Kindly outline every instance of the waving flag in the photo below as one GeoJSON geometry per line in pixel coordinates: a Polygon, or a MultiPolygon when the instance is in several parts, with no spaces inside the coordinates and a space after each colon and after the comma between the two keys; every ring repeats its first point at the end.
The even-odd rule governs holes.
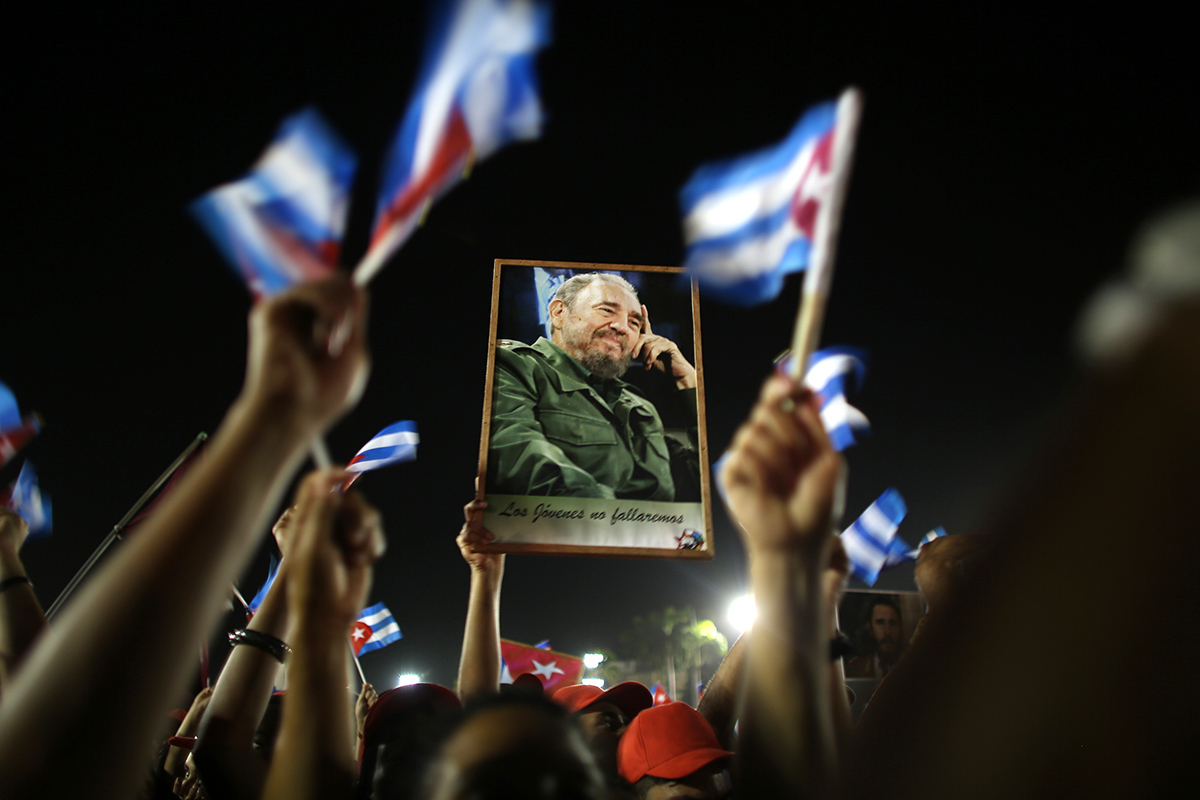
{"type": "Polygon", "coordinates": [[[534,69],[535,52],[548,41],[549,6],[527,0],[457,0],[441,4],[436,14],[418,84],[387,159],[370,247],[354,275],[357,285],[365,285],[391,254],[407,240],[434,199],[450,189],[470,166],[514,139],[531,139],[539,136],[542,117],[534,69]]]}
{"type": "MultiPolygon", "coordinates": [[[[821,419],[833,446],[839,452],[856,443],[855,432],[870,433],[870,423],[864,414],[846,400],[846,377],[853,373],[857,387],[861,387],[865,377],[866,353],[860,349],[848,347],[830,347],[814,353],[809,360],[809,368],[803,379],[804,384],[821,398],[821,419]]],[[[775,362],[778,370],[786,373],[790,372],[791,356],[789,350],[775,362]]]]}
{"type": "Polygon", "coordinates": [[[0,382],[0,431],[4,431],[21,425],[21,418],[18,405],[15,396],[6,384],[0,382]]]}
{"type": "Polygon", "coordinates": [[[355,474],[342,485],[346,488],[362,473],[394,464],[415,460],[419,441],[416,423],[412,421],[400,421],[385,428],[364,445],[347,465],[346,470],[355,474]]]}
{"type": "Polygon", "coordinates": [[[39,488],[36,471],[31,463],[26,461],[22,466],[17,478],[3,497],[4,505],[22,517],[27,524],[31,538],[49,535],[52,529],[52,518],[50,498],[42,493],[39,488]]]}
{"type": "Polygon", "coordinates": [[[540,677],[547,695],[564,686],[581,683],[584,666],[582,658],[507,640],[501,638],[502,674],[501,682],[510,683],[521,674],[530,673],[540,677]]]}
{"type": "Polygon", "coordinates": [[[40,418],[36,414],[22,418],[15,396],[8,386],[0,382],[0,467],[5,465],[40,432],[41,426],[40,418]]]}
{"type": "Polygon", "coordinates": [[[778,296],[785,275],[803,270],[809,262],[820,204],[827,198],[832,180],[833,151],[837,106],[831,102],[816,106],[805,113],[786,140],[773,147],[726,162],[702,166],[681,190],[684,236],[688,249],[685,261],[686,270],[722,300],[743,305],[759,304],[778,296]]]}
{"type": "Polygon", "coordinates": [[[256,613],[272,587],[278,573],[279,566],[279,562],[271,552],[268,575],[263,585],[247,605],[247,618],[249,619],[256,613]]]}
{"type": "Polygon", "coordinates": [[[384,647],[402,638],[402,634],[392,614],[382,602],[365,609],[355,623],[351,635],[351,643],[356,656],[384,647]]]}
{"type": "Polygon", "coordinates": [[[349,194],[356,164],[355,156],[338,138],[315,110],[309,108],[284,120],[272,144],[244,179],[213,189],[192,204],[191,211],[256,296],[274,294],[298,283],[320,279],[336,269],[349,201],[349,194]]]}
{"type": "Polygon", "coordinates": [[[655,684],[652,690],[653,704],[655,706],[667,705],[673,702],[666,690],[661,684],[655,684]]]}
{"type": "Polygon", "coordinates": [[[852,573],[868,585],[873,586],[889,558],[899,525],[907,511],[903,498],[895,488],[889,488],[840,536],[850,561],[852,573]]]}
{"type": "Polygon", "coordinates": [[[892,540],[884,567],[886,568],[909,562],[914,561],[919,557],[920,548],[937,538],[945,537],[946,533],[942,525],[926,534],[916,548],[911,548],[898,536],[892,540]]]}

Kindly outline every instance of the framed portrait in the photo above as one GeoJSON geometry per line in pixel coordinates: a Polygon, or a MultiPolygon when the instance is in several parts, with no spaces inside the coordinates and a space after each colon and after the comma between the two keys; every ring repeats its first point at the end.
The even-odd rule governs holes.
{"type": "Polygon", "coordinates": [[[918,592],[890,592],[870,590],[847,590],[838,609],[838,624],[841,631],[850,639],[854,652],[842,658],[842,668],[846,683],[854,693],[855,700],[852,706],[852,717],[856,721],[882,679],[907,651],[917,627],[925,613],[924,604],[918,592]]]}
{"type": "Polygon", "coordinates": [[[710,489],[697,291],[680,268],[496,259],[494,269],[489,348],[479,465],[479,496],[488,502],[483,524],[495,537],[489,549],[495,552],[698,559],[713,558],[710,489]]]}

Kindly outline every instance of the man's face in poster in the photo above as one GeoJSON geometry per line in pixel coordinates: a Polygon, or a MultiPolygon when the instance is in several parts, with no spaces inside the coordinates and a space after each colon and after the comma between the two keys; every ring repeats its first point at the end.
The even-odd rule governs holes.
{"type": "Polygon", "coordinates": [[[878,653],[882,656],[887,657],[896,655],[900,649],[902,633],[899,616],[893,607],[883,604],[873,606],[870,621],[870,627],[872,635],[875,640],[878,653]]]}
{"type": "Polygon", "coordinates": [[[617,378],[624,374],[640,339],[643,322],[642,308],[636,297],[625,288],[601,279],[593,281],[578,293],[569,308],[558,298],[550,304],[555,343],[591,372],[602,378],[617,378]]]}

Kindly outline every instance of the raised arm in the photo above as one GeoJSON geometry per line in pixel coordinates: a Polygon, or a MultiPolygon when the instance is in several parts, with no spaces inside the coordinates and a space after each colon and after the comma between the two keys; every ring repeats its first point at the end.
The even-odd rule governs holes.
{"type": "Polygon", "coordinates": [[[333,800],[352,797],[357,770],[354,758],[354,716],[347,687],[349,633],[366,600],[371,582],[371,565],[383,554],[384,540],[380,516],[355,493],[334,492],[347,475],[341,470],[329,470],[310,474],[298,491],[293,571],[288,593],[291,620],[286,640],[293,651],[289,667],[289,687],[277,746],[262,797],[266,800],[333,800]]]}
{"type": "MultiPolygon", "coordinates": [[[[282,664],[268,649],[253,644],[260,639],[255,638],[233,647],[217,682],[194,752],[194,758],[209,800],[256,800],[261,795],[269,764],[253,747],[254,735],[270,700],[271,693],[282,664]]],[[[292,509],[287,509],[272,529],[283,555],[275,580],[263,601],[246,627],[248,631],[282,640],[288,630],[287,591],[291,571],[288,557],[292,509]]]]}
{"type": "Polygon", "coordinates": [[[193,646],[216,620],[231,581],[247,560],[310,442],[359,399],[367,374],[364,296],[341,275],[321,283],[299,287],[257,304],[251,313],[247,377],[242,393],[233,404],[207,452],[139,532],[97,572],[34,647],[0,707],[0,768],[7,798],[83,796],[125,798],[135,793],[162,708],[181,693],[189,677],[193,646]],[[97,720],[105,720],[105,734],[93,737],[87,748],[77,748],[78,734],[97,720]],[[55,768],[66,751],[72,754],[71,769],[55,768]]]}
{"type": "Polygon", "coordinates": [[[460,550],[471,571],[470,590],[458,682],[458,696],[465,702],[473,697],[499,691],[501,660],[499,637],[499,603],[505,563],[505,554],[476,553],[473,546],[491,541],[493,535],[482,526],[482,515],[487,502],[476,500],[463,507],[466,520],[456,540],[460,550]]]}
{"type": "Polygon", "coordinates": [[[758,614],[749,646],[738,752],[744,796],[824,798],[834,794],[838,767],[833,705],[830,696],[829,616],[824,578],[832,549],[832,511],[841,463],[825,434],[814,397],[780,375],[768,379],[748,422],[738,431],[722,476],[731,513],[743,531],[758,614]]]}
{"type": "Polygon", "coordinates": [[[0,692],[7,692],[15,671],[37,637],[46,628],[46,621],[18,552],[28,534],[28,525],[19,515],[5,507],[0,507],[0,692]]]}

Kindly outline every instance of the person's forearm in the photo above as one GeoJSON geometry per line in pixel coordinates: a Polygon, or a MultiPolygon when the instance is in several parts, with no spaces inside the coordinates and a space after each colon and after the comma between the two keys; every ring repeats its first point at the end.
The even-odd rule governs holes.
{"type": "Polygon", "coordinates": [[[483,694],[499,691],[501,657],[499,639],[499,602],[503,572],[502,566],[499,570],[487,571],[472,570],[470,594],[459,670],[458,693],[463,700],[483,694]]]}
{"type": "Polygon", "coordinates": [[[12,797],[81,795],[125,797],[145,761],[144,744],[152,739],[164,698],[177,695],[186,683],[195,643],[205,635],[219,611],[230,583],[257,543],[255,532],[263,530],[314,431],[288,421],[292,418],[266,405],[240,400],[230,411],[209,450],[144,526],[82,589],[28,657],[28,670],[19,675],[0,709],[0,765],[11,778],[12,797]],[[81,750],[73,747],[80,719],[104,724],[106,733],[81,750]],[[67,751],[75,752],[73,770],[52,769],[54,763],[67,751]],[[105,774],[102,787],[88,776],[105,774]]]}
{"type": "Polygon", "coordinates": [[[828,681],[829,650],[820,558],[785,552],[757,553],[750,551],[751,576],[758,613],[749,647],[744,707],[739,726],[739,753],[746,796],[780,796],[822,798],[832,795],[838,770],[828,681]]]}
{"type": "Polygon", "coordinates": [[[293,649],[289,670],[289,691],[274,757],[262,796],[263,800],[335,800],[353,795],[355,777],[353,713],[348,700],[348,631],[325,626],[300,624],[289,631],[289,643],[293,649]]]}
{"type": "MultiPolygon", "coordinates": [[[[267,707],[281,665],[271,654],[250,645],[233,647],[215,687],[195,750],[195,760],[210,799],[245,798],[252,800],[260,796],[267,773],[267,763],[253,750],[253,737],[267,707]]],[[[274,583],[247,628],[282,640],[287,630],[287,603],[288,565],[286,559],[280,566],[274,583]]]]}
{"type": "Polygon", "coordinates": [[[732,749],[735,742],[734,730],[737,719],[737,706],[739,689],[742,682],[746,652],[749,648],[746,643],[750,637],[749,631],[737,639],[723,660],[706,688],[697,706],[697,711],[709,722],[723,748],[732,749]]]}
{"type": "MultiPolygon", "coordinates": [[[[7,691],[15,671],[34,641],[46,626],[46,620],[31,584],[16,580],[0,593],[0,690],[7,691]]],[[[0,548],[0,581],[28,577],[17,552],[9,547],[0,548]]]]}

